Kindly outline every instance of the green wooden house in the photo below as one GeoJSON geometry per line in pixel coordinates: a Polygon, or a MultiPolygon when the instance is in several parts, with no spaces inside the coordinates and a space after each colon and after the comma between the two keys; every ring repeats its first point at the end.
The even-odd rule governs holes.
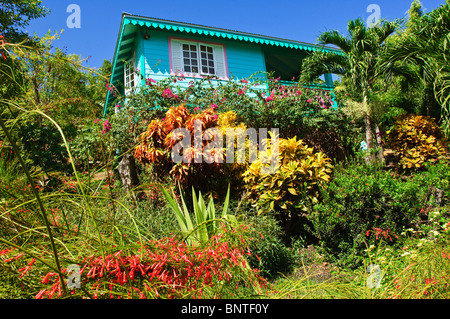
{"type": "MultiPolygon", "coordinates": [[[[118,37],[114,54],[110,83],[116,87],[121,93],[127,95],[143,84],[136,72],[140,72],[143,78],[151,78],[156,81],[175,75],[184,75],[185,80],[177,82],[180,86],[187,86],[190,81],[209,75],[215,75],[219,81],[239,80],[246,79],[257,73],[263,76],[268,72],[272,72],[283,81],[289,81],[300,74],[303,59],[316,50],[339,51],[336,49],[302,42],[243,32],[139,16],[123,13],[118,37]]],[[[323,89],[333,90],[333,83],[331,74],[326,74],[323,89]]],[[[114,101],[113,93],[108,91],[104,109],[105,116],[109,107],[114,101]]]]}

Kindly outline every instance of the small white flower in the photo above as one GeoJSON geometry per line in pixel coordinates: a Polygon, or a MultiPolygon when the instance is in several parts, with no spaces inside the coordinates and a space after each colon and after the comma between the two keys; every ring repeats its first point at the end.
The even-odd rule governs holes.
{"type": "Polygon", "coordinates": [[[435,237],[439,236],[439,232],[438,232],[435,230],[434,230],[430,232],[430,235],[434,237],[435,237]]]}
{"type": "Polygon", "coordinates": [[[404,257],[411,254],[411,253],[407,251],[405,252],[400,256],[403,257],[404,257]]]}

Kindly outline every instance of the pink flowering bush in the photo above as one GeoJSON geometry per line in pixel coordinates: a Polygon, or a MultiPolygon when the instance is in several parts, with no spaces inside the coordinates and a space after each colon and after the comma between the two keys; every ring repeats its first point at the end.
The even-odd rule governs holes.
{"type": "MultiPolygon", "coordinates": [[[[131,96],[127,96],[126,107],[121,107],[119,112],[111,116],[112,129],[110,133],[114,138],[114,142],[119,149],[128,149],[137,143],[140,134],[145,131],[149,123],[155,119],[162,119],[169,108],[184,104],[190,113],[198,113],[211,108],[218,114],[233,111],[237,116],[236,121],[256,129],[263,128],[278,128],[281,137],[288,138],[294,137],[305,138],[316,130],[333,130],[344,138],[350,134],[344,133],[346,120],[343,114],[337,109],[331,92],[316,88],[309,88],[294,82],[289,85],[284,84],[277,79],[262,79],[256,75],[247,79],[216,82],[213,76],[189,81],[182,76],[173,76],[157,82],[150,78],[145,79],[145,84],[138,92],[131,96]],[[268,87],[270,90],[261,90],[261,87],[268,87]]],[[[115,104],[124,105],[120,99],[115,104]]],[[[339,140],[338,143],[346,143],[339,140]]]]}
{"type": "Polygon", "coordinates": [[[105,159],[102,151],[113,150],[113,143],[114,139],[110,136],[113,129],[113,125],[110,118],[104,120],[97,118],[88,123],[79,127],[79,133],[71,142],[71,149],[76,165],[85,168],[89,167],[89,162],[98,162],[103,163],[105,159]]]}
{"type": "Polygon", "coordinates": [[[302,139],[306,137],[317,129],[322,130],[330,130],[332,125],[340,131],[346,127],[343,124],[344,116],[337,108],[331,92],[324,90],[305,87],[297,83],[294,85],[289,86],[282,83],[276,79],[269,81],[269,92],[262,95],[262,99],[253,104],[252,110],[240,111],[235,111],[239,114],[244,114],[245,118],[244,122],[249,126],[254,127],[279,128],[281,137],[288,138],[297,137],[302,139]]]}
{"type": "Polygon", "coordinates": [[[101,133],[103,134],[107,134],[110,131],[112,127],[111,122],[110,124],[108,120],[105,120],[104,124],[103,125],[104,128],[101,133]]]}

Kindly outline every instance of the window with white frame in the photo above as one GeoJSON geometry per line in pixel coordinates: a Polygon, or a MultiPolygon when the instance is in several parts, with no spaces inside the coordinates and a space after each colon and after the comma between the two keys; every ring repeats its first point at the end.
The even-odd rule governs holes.
{"type": "Polygon", "coordinates": [[[185,73],[199,73],[198,61],[198,57],[197,46],[193,44],[183,44],[182,46],[183,58],[183,69],[185,73]]]}
{"type": "Polygon", "coordinates": [[[201,70],[202,74],[215,74],[214,50],[214,48],[210,46],[202,45],[199,46],[200,52],[201,70]]]}
{"type": "Polygon", "coordinates": [[[133,91],[136,86],[136,82],[135,63],[135,59],[133,58],[125,63],[124,68],[124,72],[125,80],[124,78],[125,90],[125,95],[127,95],[133,92],[133,91]]]}
{"type": "Polygon", "coordinates": [[[187,75],[201,75],[199,76],[215,75],[220,78],[227,78],[227,73],[225,59],[225,49],[223,45],[219,44],[212,44],[187,40],[171,39],[172,61],[172,73],[181,73],[187,75]]]}

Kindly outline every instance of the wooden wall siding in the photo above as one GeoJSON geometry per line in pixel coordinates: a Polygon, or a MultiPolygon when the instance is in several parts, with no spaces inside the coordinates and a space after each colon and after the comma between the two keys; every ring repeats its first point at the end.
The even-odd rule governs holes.
{"type": "Polygon", "coordinates": [[[170,73],[169,46],[168,41],[168,37],[170,33],[154,31],[149,33],[151,39],[145,40],[141,37],[143,44],[143,51],[145,58],[146,71],[146,75],[158,72],[166,73],[170,73]]]}
{"type": "Polygon", "coordinates": [[[241,79],[250,77],[257,72],[265,72],[266,70],[265,59],[261,47],[258,45],[250,44],[239,42],[230,42],[232,41],[226,43],[228,63],[230,77],[236,77],[241,79]]]}
{"type": "MultiPolygon", "coordinates": [[[[144,42],[140,39],[142,39],[142,32],[138,31],[139,36],[137,37],[135,47],[136,45],[136,69],[141,70],[141,74],[144,74],[144,70],[146,69],[146,62],[144,48],[144,42]]],[[[142,85],[144,81],[142,81],[137,85],[141,84],[142,85]]]]}

